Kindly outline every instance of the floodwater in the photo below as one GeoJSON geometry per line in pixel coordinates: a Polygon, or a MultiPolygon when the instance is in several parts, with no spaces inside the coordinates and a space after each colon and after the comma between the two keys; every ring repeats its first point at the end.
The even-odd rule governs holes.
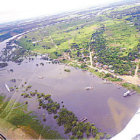
{"type": "MultiPolygon", "coordinates": [[[[135,94],[131,96],[127,97],[123,97],[123,93],[127,91],[126,89],[114,84],[105,84],[103,80],[92,74],[88,72],[85,72],[81,70],[61,64],[50,64],[46,61],[39,58],[41,57],[37,57],[33,60],[29,61],[29,59],[25,59],[20,66],[12,62],[8,62],[8,66],[4,68],[0,69],[0,93],[6,96],[21,102],[29,100],[29,105],[28,109],[34,111],[36,115],[40,118],[42,118],[42,114],[46,113],[47,120],[45,124],[49,125],[54,129],[58,130],[62,135],[66,137],[63,133],[63,127],[58,126],[53,118],[53,115],[48,115],[45,110],[41,110],[37,109],[38,105],[36,98],[34,97],[30,99],[24,99],[20,94],[22,93],[22,89],[19,89],[19,91],[9,93],[5,87],[5,83],[10,87],[15,85],[19,87],[26,81],[28,85],[32,85],[30,91],[37,90],[40,92],[48,93],[52,95],[53,100],[59,102],[63,101],[64,106],[69,110],[74,112],[79,119],[87,117],[88,121],[95,124],[101,131],[114,135],[121,131],[124,128],[140,106],[140,94],[135,94]],[[91,86],[94,88],[90,90],[85,90],[85,88],[91,86]],[[64,69],[69,68],[72,72],[65,72],[64,69]],[[16,83],[11,82],[10,79],[16,79],[16,83]],[[44,66],[40,65],[41,62],[44,63],[44,66]],[[13,69],[13,72],[10,72],[10,69],[13,69]],[[37,63],[40,66],[36,66],[37,63]]],[[[4,46],[4,42],[0,43],[0,48],[4,46]]]]}

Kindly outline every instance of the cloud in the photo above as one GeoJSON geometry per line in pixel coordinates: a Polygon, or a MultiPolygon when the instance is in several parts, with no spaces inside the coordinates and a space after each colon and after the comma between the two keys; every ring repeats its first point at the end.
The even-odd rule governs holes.
{"type": "Polygon", "coordinates": [[[87,7],[89,7],[100,4],[103,4],[107,2],[115,1],[117,0],[3,0],[1,1],[0,16],[0,22],[11,21],[11,20],[22,19],[38,16],[43,15],[47,15],[54,14],[60,12],[66,11],[74,9],[81,9],[87,7]]]}

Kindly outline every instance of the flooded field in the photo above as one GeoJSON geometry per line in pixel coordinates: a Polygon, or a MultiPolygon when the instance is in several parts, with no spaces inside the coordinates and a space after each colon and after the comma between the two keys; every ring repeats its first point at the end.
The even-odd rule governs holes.
{"type": "MultiPolygon", "coordinates": [[[[21,96],[20,96],[23,91],[23,88],[21,88],[22,83],[27,82],[27,85],[32,85],[31,91],[37,90],[40,92],[47,93],[51,94],[53,99],[59,103],[64,102],[63,105],[69,110],[74,112],[79,119],[86,117],[89,122],[93,123],[104,132],[114,135],[121,131],[126,125],[136,111],[140,106],[140,95],[136,94],[132,96],[127,97],[123,97],[123,93],[128,90],[112,83],[108,84],[103,82],[105,81],[88,72],[61,64],[56,64],[48,63],[47,61],[43,60],[38,56],[32,60],[26,59],[19,65],[13,62],[8,62],[8,66],[0,69],[0,93],[18,101],[22,102],[26,100],[30,101],[28,109],[33,111],[42,121],[42,114],[47,112],[38,109],[38,103],[35,98],[25,99],[21,96]],[[14,92],[8,92],[5,86],[6,83],[10,87],[14,87],[15,85],[20,88],[14,92]],[[66,72],[63,70],[67,68],[70,69],[70,72],[66,72]],[[84,89],[87,87],[94,87],[89,90],[84,89]],[[12,82],[11,79],[16,79],[16,82],[12,82]],[[42,62],[45,65],[41,65],[42,62]]],[[[59,127],[51,115],[46,114],[47,121],[45,123],[53,128],[57,130],[63,135],[63,127],[59,127]]],[[[0,44],[0,48],[4,46],[4,42],[0,44]]]]}

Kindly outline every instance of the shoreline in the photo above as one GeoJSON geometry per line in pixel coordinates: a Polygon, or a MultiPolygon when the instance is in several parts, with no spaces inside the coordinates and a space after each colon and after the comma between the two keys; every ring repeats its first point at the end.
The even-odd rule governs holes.
{"type": "MultiPolygon", "coordinates": [[[[100,69],[96,67],[90,66],[92,65],[85,67],[87,68],[82,68],[80,67],[76,64],[77,66],[73,66],[75,65],[73,64],[69,64],[69,61],[68,64],[66,59],[66,63],[62,61],[62,64],[74,67],[74,68],[78,68],[77,67],[78,66],[79,69],[83,70],[87,69],[86,70],[94,74],[100,78],[106,79],[107,80],[111,82],[121,86],[128,89],[129,90],[133,90],[137,92],[138,93],[140,93],[140,84],[138,84],[140,80],[140,78],[139,78],[136,76],[122,75],[118,75],[114,73],[112,73],[106,70],[102,69],[100,69]],[[106,74],[110,74],[112,76],[105,78],[105,77],[106,74]],[[134,78],[138,81],[136,82],[131,82],[135,80],[131,79],[134,78]]],[[[17,34],[19,35],[14,36],[9,39],[4,40],[4,41],[11,40],[11,38],[14,40],[20,39],[17,37],[21,37],[25,34],[31,31],[27,31],[21,34],[17,34]]],[[[29,52],[36,53],[39,55],[44,55],[39,53],[38,52],[32,51],[31,51],[29,52]]],[[[91,58],[91,54],[90,52],[90,56],[91,58]]],[[[47,55],[49,55],[48,53],[47,55]]]]}
{"type": "MultiPolygon", "coordinates": [[[[119,78],[115,77],[112,77],[113,75],[111,77],[107,77],[106,79],[105,74],[106,76],[105,72],[100,72],[99,73],[99,69],[95,67],[95,69],[91,68],[92,67],[87,68],[83,68],[83,69],[79,67],[78,66],[79,69],[84,70],[85,70],[92,73],[93,74],[94,74],[100,78],[105,79],[110,82],[116,84],[129,90],[133,90],[137,92],[139,95],[140,93],[140,86],[136,84],[137,85],[124,81],[124,79],[119,78]],[[98,71],[94,70],[97,69],[98,71]],[[109,79],[110,78],[112,79],[109,79]]],[[[77,68],[77,66],[72,65],[68,63],[63,63],[73,67],[77,68]]],[[[109,74],[111,74],[110,72],[109,74]]]]}
{"type": "MultiPolygon", "coordinates": [[[[83,70],[81,68],[78,69],[83,70]]],[[[73,66],[72,66],[73,68],[75,67],[73,66]]],[[[69,64],[64,64],[67,65],[69,64]]],[[[114,83],[116,82],[111,82],[114,83]]],[[[98,77],[100,77],[99,75],[98,77]]]]}

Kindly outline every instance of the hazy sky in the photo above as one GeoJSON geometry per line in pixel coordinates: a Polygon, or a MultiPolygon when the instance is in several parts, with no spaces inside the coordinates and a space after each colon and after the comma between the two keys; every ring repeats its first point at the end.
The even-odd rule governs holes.
{"type": "Polygon", "coordinates": [[[27,18],[34,17],[42,15],[47,15],[54,14],[60,12],[76,9],[81,9],[83,8],[95,6],[95,5],[106,4],[106,3],[118,1],[119,0],[1,0],[0,3],[0,23],[4,22],[11,21],[19,19],[23,19],[27,18]]]}

